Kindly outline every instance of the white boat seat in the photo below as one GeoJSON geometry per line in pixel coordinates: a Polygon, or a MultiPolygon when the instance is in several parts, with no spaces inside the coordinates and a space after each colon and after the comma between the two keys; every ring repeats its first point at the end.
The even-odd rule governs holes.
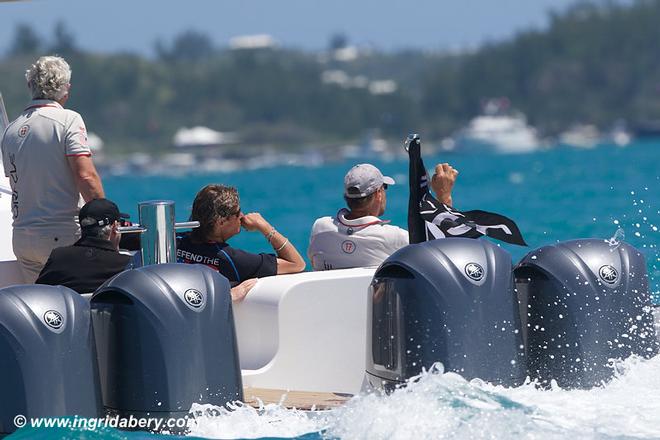
{"type": "Polygon", "coordinates": [[[248,294],[243,302],[234,305],[240,363],[243,371],[243,386],[248,387],[301,391],[334,392],[356,394],[361,390],[365,374],[367,309],[368,287],[377,268],[373,267],[293,274],[262,278],[248,294]]]}

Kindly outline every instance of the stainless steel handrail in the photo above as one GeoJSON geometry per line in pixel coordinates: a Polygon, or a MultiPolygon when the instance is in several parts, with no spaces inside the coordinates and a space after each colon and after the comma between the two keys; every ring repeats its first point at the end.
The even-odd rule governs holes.
{"type": "Polygon", "coordinates": [[[192,229],[200,226],[199,221],[174,222],[174,202],[169,200],[153,200],[139,203],[138,207],[140,224],[119,227],[118,231],[124,234],[137,233],[142,234],[140,242],[142,264],[147,265],[165,263],[171,263],[176,261],[176,247],[175,230],[192,229]]]}

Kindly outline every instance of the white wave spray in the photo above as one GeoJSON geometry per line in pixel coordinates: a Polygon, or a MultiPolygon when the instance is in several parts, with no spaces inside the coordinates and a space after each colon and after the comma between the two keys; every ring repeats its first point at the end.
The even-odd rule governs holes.
{"type": "Polygon", "coordinates": [[[387,395],[375,393],[356,396],[344,406],[333,411],[310,413],[286,409],[278,405],[267,405],[257,410],[240,404],[230,410],[204,405],[194,406],[195,422],[190,435],[215,438],[293,437],[320,431],[319,437],[350,439],[443,439],[497,439],[632,438],[660,438],[660,355],[648,360],[632,357],[624,361],[613,362],[615,376],[608,384],[589,390],[567,390],[556,387],[545,391],[532,382],[513,388],[492,385],[477,379],[469,381],[454,373],[443,373],[441,365],[410,380],[407,386],[387,395]]]}

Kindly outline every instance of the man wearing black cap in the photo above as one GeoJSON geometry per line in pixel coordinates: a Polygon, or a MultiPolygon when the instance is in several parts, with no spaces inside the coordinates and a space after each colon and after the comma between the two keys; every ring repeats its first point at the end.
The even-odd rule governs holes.
{"type": "Polygon", "coordinates": [[[60,247],[54,249],[36,281],[37,284],[62,285],[70,288],[80,293],[90,293],[94,291],[109,278],[126,269],[131,256],[118,253],[121,234],[117,229],[120,220],[129,216],[120,212],[116,204],[106,199],[93,199],[83,206],[79,213],[79,219],[82,237],[71,246],[60,247]]]}

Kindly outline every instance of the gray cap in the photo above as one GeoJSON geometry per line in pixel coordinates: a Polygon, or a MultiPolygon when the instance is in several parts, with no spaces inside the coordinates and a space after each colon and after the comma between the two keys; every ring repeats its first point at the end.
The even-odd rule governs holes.
{"type": "Polygon", "coordinates": [[[384,184],[391,185],[395,184],[394,178],[383,175],[379,169],[370,164],[358,164],[349,170],[344,179],[344,184],[345,190],[344,195],[348,198],[363,198],[373,193],[382,187],[384,184]]]}

